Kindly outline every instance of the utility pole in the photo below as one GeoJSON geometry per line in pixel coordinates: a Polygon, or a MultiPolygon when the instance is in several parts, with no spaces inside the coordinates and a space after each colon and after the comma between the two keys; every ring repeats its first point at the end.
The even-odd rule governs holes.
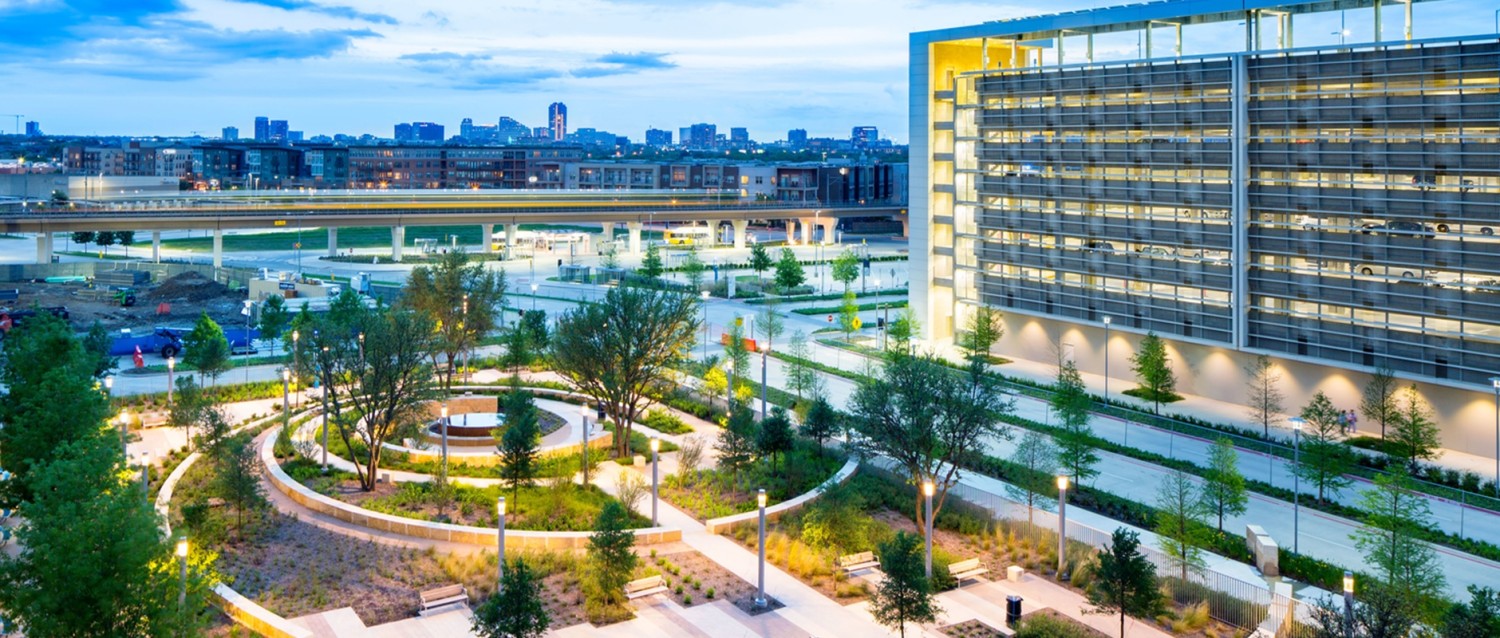
{"type": "Polygon", "coordinates": [[[26,117],[21,114],[3,114],[3,116],[7,116],[15,118],[15,134],[20,136],[20,124],[21,118],[26,117]]]}

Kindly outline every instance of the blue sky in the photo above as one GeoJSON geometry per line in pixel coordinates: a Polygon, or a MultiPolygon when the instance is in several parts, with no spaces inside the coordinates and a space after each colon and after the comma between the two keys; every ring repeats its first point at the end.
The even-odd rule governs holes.
{"type": "MultiPolygon", "coordinates": [[[[249,135],[255,115],[289,120],[292,130],[389,136],[396,121],[436,121],[455,134],[462,117],[489,124],[506,115],[532,126],[542,125],[548,103],[561,100],[569,105],[570,128],[593,127],[640,139],[648,126],[672,130],[696,122],[748,127],[756,140],[783,139],[788,128],[807,128],[812,135],[847,136],[852,125],[874,125],[897,142],[906,141],[906,45],[909,32],[1117,3],[1064,0],[1042,3],[947,0],[762,0],[754,3],[703,0],[150,0],[0,0],[0,111],[22,113],[58,134],[210,135],[231,124],[249,135]]],[[[1494,0],[1448,0],[1417,5],[1416,38],[1492,31],[1494,0]]],[[[1297,22],[1298,46],[1337,41],[1338,15],[1297,22]]],[[[1098,43],[1099,57],[1135,57],[1134,37],[1098,43]]],[[[1187,34],[1187,53],[1208,52],[1224,35],[1206,30],[1187,34]]],[[[1349,12],[1350,41],[1370,39],[1369,12],[1349,12]]],[[[1399,36],[1399,7],[1387,12],[1387,38],[1399,36]]]]}

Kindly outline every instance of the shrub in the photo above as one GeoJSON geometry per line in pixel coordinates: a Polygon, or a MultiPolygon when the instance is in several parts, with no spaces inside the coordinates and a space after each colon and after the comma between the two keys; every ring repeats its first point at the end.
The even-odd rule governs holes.
{"type": "Polygon", "coordinates": [[[641,424],[649,428],[667,434],[684,434],[693,433],[693,429],[685,424],[680,418],[664,410],[654,409],[648,411],[641,424]]]}
{"type": "Polygon", "coordinates": [[[715,588],[711,587],[706,591],[705,595],[707,599],[711,600],[715,598],[716,594],[715,588]]]}
{"type": "Polygon", "coordinates": [[[1094,634],[1092,630],[1073,621],[1057,618],[1049,615],[1039,614],[1033,614],[1024,618],[1014,635],[1015,638],[1091,638],[1094,634]]]}

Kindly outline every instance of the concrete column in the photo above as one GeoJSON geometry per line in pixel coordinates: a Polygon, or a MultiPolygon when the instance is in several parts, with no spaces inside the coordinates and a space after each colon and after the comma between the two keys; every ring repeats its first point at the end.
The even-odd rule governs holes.
{"type": "Polygon", "coordinates": [[[161,231],[152,231],[152,247],[153,263],[160,263],[161,235],[161,231]]]}
{"type": "Polygon", "coordinates": [[[626,222],[627,228],[629,233],[628,246],[629,255],[638,256],[642,254],[641,238],[642,222],[626,222]]]}
{"type": "Polygon", "coordinates": [[[391,230],[392,244],[391,257],[394,262],[401,262],[403,258],[403,251],[405,239],[405,230],[404,226],[393,226],[391,230]]]}
{"type": "Polygon", "coordinates": [[[41,264],[51,263],[52,254],[53,250],[51,233],[44,233],[36,234],[37,249],[36,254],[36,263],[41,264]]]}
{"type": "Polygon", "coordinates": [[[513,255],[513,248],[517,240],[519,229],[519,224],[513,223],[505,225],[506,240],[505,253],[507,260],[513,255]]]}
{"type": "Polygon", "coordinates": [[[735,249],[742,249],[746,247],[747,241],[747,234],[748,220],[734,220],[731,222],[733,230],[733,241],[735,249]]]}
{"type": "Polygon", "coordinates": [[[494,230],[494,224],[481,224],[481,239],[480,243],[481,247],[480,253],[488,253],[492,251],[493,242],[492,238],[494,230]]]}
{"type": "Polygon", "coordinates": [[[601,222],[601,230],[600,239],[597,244],[598,252],[601,255],[610,250],[613,245],[615,223],[611,222],[601,222]]]}
{"type": "Polygon", "coordinates": [[[823,231],[822,242],[826,244],[835,242],[836,236],[836,229],[838,220],[833,217],[828,219],[820,219],[820,224],[823,231]]]}
{"type": "Polygon", "coordinates": [[[801,242],[804,245],[812,245],[814,233],[813,228],[815,220],[811,219],[802,219],[801,224],[802,237],[801,242]]]}
{"type": "Polygon", "coordinates": [[[797,222],[794,220],[786,220],[786,241],[789,243],[796,243],[796,236],[797,222]]]}
{"type": "Polygon", "coordinates": [[[213,231],[213,268],[223,268],[223,238],[222,229],[216,227],[213,231]]]}
{"type": "Polygon", "coordinates": [[[711,219],[705,221],[710,231],[709,245],[715,245],[719,243],[719,230],[722,220],[717,220],[711,219]]]}
{"type": "Polygon", "coordinates": [[[334,257],[338,255],[338,228],[334,227],[329,227],[327,230],[327,256],[334,257]]]}

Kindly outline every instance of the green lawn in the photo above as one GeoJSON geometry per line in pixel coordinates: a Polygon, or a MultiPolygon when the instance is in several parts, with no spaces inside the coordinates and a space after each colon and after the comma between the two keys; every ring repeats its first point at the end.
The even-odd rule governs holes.
{"type": "MultiPolygon", "coordinates": [[[[298,232],[274,232],[228,235],[223,236],[223,248],[229,251],[294,250],[299,236],[298,232]]],[[[481,244],[481,228],[478,224],[449,226],[411,226],[407,228],[406,241],[412,246],[418,238],[436,239],[445,246],[451,241],[448,236],[457,235],[459,246],[472,246],[481,244]]],[[[338,246],[342,249],[386,247],[391,245],[391,230],[387,227],[349,227],[338,229],[338,246]]],[[[166,239],[161,242],[164,247],[195,252],[211,252],[213,241],[211,236],[166,239]]],[[[310,228],[301,233],[302,250],[323,251],[327,249],[327,231],[322,228],[310,228]]],[[[599,226],[563,226],[522,224],[522,230],[550,230],[564,232],[600,232],[599,226]]],[[[498,232],[503,227],[497,224],[495,228],[498,232]]]]}

